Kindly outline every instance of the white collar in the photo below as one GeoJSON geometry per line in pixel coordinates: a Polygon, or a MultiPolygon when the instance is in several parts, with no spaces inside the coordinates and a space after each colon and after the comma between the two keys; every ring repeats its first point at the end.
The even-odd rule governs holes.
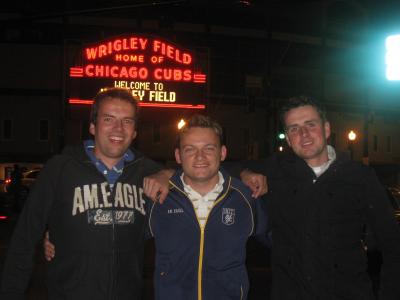
{"type": "Polygon", "coordinates": [[[202,198],[206,201],[214,201],[218,195],[222,192],[223,188],[224,181],[225,181],[221,172],[219,170],[218,174],[219,180],[217,184],[205,195],[203,196],[191,187],[190,185],[186,184],[183,178],[184,177],[184,173],[181,174],[180,178],[182,182],[185,191],[190,199],[197,198],[202,198]]]}
{"type": "Polygon", "coordinates": [[[321,176],[329,167],[335,160],[336,158],[336,154],[335,150],[331,145],[327,145],[328,157],[328,161],[319,166],[314,167],[310,166],[314,172],[317,177],[321,176]]]}

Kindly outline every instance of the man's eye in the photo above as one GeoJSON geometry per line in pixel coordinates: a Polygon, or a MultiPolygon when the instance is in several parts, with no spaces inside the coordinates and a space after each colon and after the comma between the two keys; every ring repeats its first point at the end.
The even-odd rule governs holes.
{"type": "Polygon", "coordinates": [[[194,151],[194,149],[192,148],[185,148],[184,151],[184,153],[189,154],[193,153],[194,151]]]}
{"type": "Polygon", "coordinates": [[[113,121],[113,118],[109,117],[105,117],[104,119],[103,117],[103,121],[108,123],[113,121]]]}
{"type": "Polygon", "coordinates": [[[134,122],[134,120],[130,119],[124,119],[123,122],[125,125],[132,125],[134,122]]]}
{"type": "Polygon", "coordinates": [[[215,151],[215,147],[206,147],[204,151],[208,153],[214,152],[215,151]]]}
{"type": "Polygon", "coordinates": [[[288,132],[291,134],[297,133],[299,129],[298,127],[292,127],[290,128],[289,128],[288,132]]]}

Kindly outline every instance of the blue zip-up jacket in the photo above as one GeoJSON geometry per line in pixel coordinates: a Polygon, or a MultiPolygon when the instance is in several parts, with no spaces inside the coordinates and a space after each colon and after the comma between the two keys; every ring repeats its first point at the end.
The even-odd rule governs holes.
{"type": "MultiPolygon", "coordinates": [[[[149,226],[151,234],[155,237],[156,256],[154,280],[155,298],[160,299],[189,300],[194,299],[199,300],[246,299],[249,288],[249,283],[245,264],[246,256],[246,244],[248,237],[255,233],[255,214],[262,201],[252,199],[250,190],[243,183],[220,170],[225,180],[222,193],[218,196],[210,212],[203,231],[200,226],[192,203],[185,193],[180,177],[183,171],[178,171],[170,180],[171,189],[164,204],[154,203],[149,216],[149,226]]],[[[261,230],[266,227],[265,214],[259,211],[260,222],[257,226],[261,230]]]]}

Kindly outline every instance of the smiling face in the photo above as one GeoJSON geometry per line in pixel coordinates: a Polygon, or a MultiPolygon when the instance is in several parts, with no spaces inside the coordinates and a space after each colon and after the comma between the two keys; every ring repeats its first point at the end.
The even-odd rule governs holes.
{"type": "Polygon", "coordinates": [[[328,121],[323,122],[323,121],[315,108],[310,105],[305,105],[289,110],[284,116],[284,123],[286,130],[286,139],[289,145],[298,156],[306,161],[307,164],[314,167],[319,166],[328,161],[327,140],[330,135],[330,125],[328,121]]]}
{"type": "Polygon", "coordinates": [[[177,162],[182,165],[185,183],[190,185],[194,189],[200,193],[205,194],[213,188],[217,184],[219,179],[218,174],[220,162],[224,160],[226,156],[226,146],[221,146],[219,138],[213,129],[209,128],[192,127],[181,135],[180,140],[179,149],[175,149],[175,157],[177,162]]]}
{"type": "Polygon", "coordinates": [[[127,101],[121,100],[117,98],[110,98],[101,102],[98,112],[95,124],[91,122],[89,130],[92,135],[94,135],[95,143],[94,155],[100,159],[108,168],[112,168],[123,156],[136,136],[135,117],[136,112],[134,106],[127,101]]]}

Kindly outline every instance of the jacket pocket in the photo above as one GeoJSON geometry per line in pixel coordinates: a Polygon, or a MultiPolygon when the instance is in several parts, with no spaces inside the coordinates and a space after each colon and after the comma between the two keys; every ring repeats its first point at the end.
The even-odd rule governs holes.
{"type": "Polygon", "coordinates": [[[227,270],[223,270],[207,271],[204,278],[203,283],[204,299],[235,300],[243,299],[247,299],[247,297],[249,286],[248,280],[247,273],[245,266],[237,266],[239,267],[234,267],[227,270]]]}

